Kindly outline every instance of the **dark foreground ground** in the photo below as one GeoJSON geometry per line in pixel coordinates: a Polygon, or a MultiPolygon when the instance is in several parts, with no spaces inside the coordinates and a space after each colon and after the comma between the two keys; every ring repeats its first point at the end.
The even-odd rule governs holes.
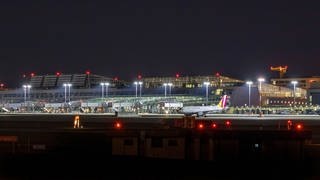
{"type": "Polygon", "coordinates": [[[227,179],[320,179],[319,160],[290,161],[264,160],[248,160],[244,159],[220,161],[221,162],[197,161],[164,160],[138,159],[134,158],[112,157],[107,157],[102,154],[85,154],[85,152],[63,153],[58,152],[49,154],[21,156],[1,156],[1,169],[0,180],[34,179],[38,180],[49,179],[86,179],[90,180],[95,179],[128,179],[132,180],[139,179],[184,179],[188,180],[227,179]]]}
{"type": "Polygon", "coordinates": [[[311,121],[303,125],[306,130],[313,129],[312,135],[304,135],[304,131],[287,131],[287,121],[280,121],[282,125],[275,121],[256,121],[253,125],[251,121],[232,121],[232,127],[224,126],[225,120],[218,121],[218,130],[199,131],[195,129],[171,129],[163,128],[164,125],[158,122],[153,122],[154,119],[128,119],[123,123],[124,131],[114,128],[114,118],[107,122],[104,118],[98,119],[91,117],[80,117],[85,128],[73,129],[73,117],[53,116],[43,116],[35,118],[35,116],[23,116],[19,117],[3,116],[0,122],[2,128],[0,131],[3,141],[0,145],[0,152],[14,152],[14,155],[0,155],[0,180],[62,180],[66,179],[87,180],[113,179],[148,180],[176,179],[195,180],[226,179],[320,179],[320,148],[312,146],[302,152],[303,146],[299,146],[299,142],[307,142],[320,143],[320,121],[311,121]],[[205,159],[210,138],[222,146],[212,149],[215,161],[210,161],[151,159],[146,159],[141,157],[149,157],[139,151],[146,152],[146,146],[143,142],[147,140],[157,142],[158,137],[162,137],[179,138],[184,137],[186,143],[177,147],[185,149],[185,159],[191,159],[197,146],[200,152],[204,151],[204,154],[199,153],[200,159],[205,159]],[[137,138],[138,157],[111,157],[114,137],[128,137],[137,138]],[[33,154],[32,145],[45,144],[48,152],[41,154],[33,154]],[[18,139],[13,146],[8,142],[7,136],[14,136],[18,139]],[[237,158],[232,155],[232,148],[238,148],[237,158]],[[260,148],[259,144],[265,145],[266,155],[260,148]],[[240,131],[244,129],[250,129],[250,131],[240,131]],[[295,156],[296,160],[288,158],[295,156]],[[233,144],[227,142],[231,139],[233,144]],[[258,149],[253,145],[258,144],[258,149]],[[10,151],[5,151],[5,146],[10,151]]]}

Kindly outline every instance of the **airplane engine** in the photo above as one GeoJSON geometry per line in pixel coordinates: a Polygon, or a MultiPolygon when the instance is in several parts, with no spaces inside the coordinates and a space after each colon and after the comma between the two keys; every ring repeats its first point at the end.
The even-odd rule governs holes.
{"type": "Polygon", "coordinates": [[[197,115],[197,117],[203,116],[204,113],[202,112],[198,112],[197,115]]]}

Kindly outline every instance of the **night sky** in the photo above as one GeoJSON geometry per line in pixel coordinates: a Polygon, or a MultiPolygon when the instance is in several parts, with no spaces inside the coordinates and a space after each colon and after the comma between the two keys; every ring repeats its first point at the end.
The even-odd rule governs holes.
{"type": "Polygon", "coordinates": [[[289,65],[287,76],[320,76],[320,12],[318,4],[307,4],[305,0],[298,3],[291,1],[254,1],[248,2],[239,0],[231,1],[214,1],[164,0],[160,1],[152,0],[141,1],[137,0],[122,1],[118,0],[86,1],[72,0],[56,1],[58,0],[46,1],[9,0],[0,2],[0,56],[1,62],[0,81],[10,86],[15,87],[21,83],[22,74],[34,72],[38,74],[53,74],[58,71],[65,73],[84,73],[87,69],[93,73],[113,77],[117,76],[121,79],[132,80],[139,74],[143,76],[174,76],[177,72],[182,75],[210,75],[219,72],[223,75],[245,80],[254,79],[261,74],[267,78],[278,77],[278,73],[269,71],[270,66],[289,65]]]}

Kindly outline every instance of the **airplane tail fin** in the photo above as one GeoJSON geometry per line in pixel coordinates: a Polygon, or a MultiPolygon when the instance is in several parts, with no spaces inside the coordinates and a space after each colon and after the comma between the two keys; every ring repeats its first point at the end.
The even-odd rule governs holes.
{"type": "Polygon", "coordinates": [[[226,106],[227,102],[227,95],[223,95],[223,96],[218,105],[218,107],[223,108],[223,110],[226,106]]]}

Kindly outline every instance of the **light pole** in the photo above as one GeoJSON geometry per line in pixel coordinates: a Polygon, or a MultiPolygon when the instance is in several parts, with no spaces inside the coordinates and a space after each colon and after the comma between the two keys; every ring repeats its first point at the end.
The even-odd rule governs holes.
{"type": "Polygon", "coordinates": [[[63,85],[64,87],[64,93],[65,99],[64,97],[65,101],[65,105],[66,103],[66,92],[67,84],[64,83],[63,85]]]}
{"type": "Polygon", "coordinates": [[[248,104],[249,108],[251,105],[251,85],[254,83],[251,81],[247,81],[246,84],[248,85],[249,89],[249,93],[248,97],[249,95],[248,102],[249,100],[248,104]]]}
{"type": "Polygon", "coordinates": [[[167,88],[166,88],[168,85],[168,83],[164,83],[163,86],[164,84],[165,92],[165,99],[167,95],[167,88]]]}
{"type": "Polygon", "coordinates": [[[23,85],[24,95],[24,102],[26,107],[26,93],[27,89],[26,91],[27,87],[26,85],[23,85]]]}
{"type": "Polygon", "coordinates": [[[68,102],[70,102],[70,87],[73,85],[69,83],[65,83],[63,84],[64,88],[65,100],[65,104],[67,101],[67,86],[68,88],[68,102]]]}
{"type": "Polygon", "coordinates": [[[104,87],[105,83],[100,83],[101,87],[101,98],[103,101],[104,95],[104,87]]]}
{"type": "Polygon", "coordinates": [[[27,98],[30,99],[30,91],[31,85],[27,84],[28,85],[23,85],[24,93],[24,103],[26,107],[27,105],[27,98]]]}
{"type": "Polygon", "coordinates": [[[136,81],[134,82],[135,86],[135,91],[136,97],[137,99],[137,91],[138,87],[137,89],[138,85],[138,82],[136,81]]]}
{"type": "Polygon", "coordinates": [[[295,104],[295,96],[296,92],[295,94],[296,88],[296,84],[299,82],[295,81],[291,81],[291,85],[292,83],[294,87],[293,93],[294,101],[293,103],[295,107],[296,102],[295,104]]]}
{"type": "Polygon", "coordinates": [[[69,97],[69,101],[68,99],[69,103],[71,99],[70,94],[70,89],[72,85],[73,84],[68,83],[70,84],[67,84],[69,93],[68,95],[69,97]]]}
{"type": "Polygon", "coordinates": [[[99,84],[101,85],[101,91],[102,95],[101,93],[102,100],[104,97],[104,86],[106,86],[106,97],[108,97],[108,86],[111,84],[107,82],[103,82],[99,84]]]}
{"type": "Polygon", "coordinates": [[[26,107],[27,94],[27,85],[23,85],[24,95],[24,101],[26,107]]]}
{"type": "Polygon", "coordinates": [[[27,85],[27,93],[28,99],[30,102],[31,97],[30,93],[31,85],[27,85]]]}
{"type": "Polygon", "coordinates": [[[108,83],[105,83],[106,89],[106,98],[108,98],[108,88],[110,84],[111,83],[106,82],[108,83]]]}
{"type": "Polygon", "coordinates": [[[140,89],[140,98],[142,93],[142,88],[143,82],[141,81],[137,82],[139,83],[140,89]]]}
{"type": "Polygon", "coordinates": [[[261,91],[262,89],[262,82],[266,81],[265,80],[264,78],[258,78],[259,86],[259,105],[261,108],[262,104],[261,100],[262,101],[261,91]]]}
{"type": "Polygon", "coordinates": [[[169,96],[171,96],[171,89],[173,85],[172,83],[168,83],[169,89],[169,96]]]}
{"type": "Polygon", "coordinates": [[[208,87],[210,84],[210,82],[205,82],[203,83],[206,87],[206,105],[208,105],[208,87]]]}
{"type": "Polygon", "coordinates": [[[30,100],[30,93],[31,85],[23,85],[24,91],[24,98],[25,102],[28,100],[30,100]]]}

